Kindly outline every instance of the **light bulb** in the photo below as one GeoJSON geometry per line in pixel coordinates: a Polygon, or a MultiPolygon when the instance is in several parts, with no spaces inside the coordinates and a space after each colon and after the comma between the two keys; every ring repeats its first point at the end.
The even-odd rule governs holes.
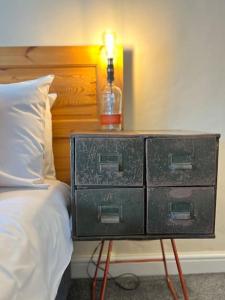
{"type": "Polygon", "coordinates": [[[105,48],[106,52],[107,59],[113,58],[114,57],[115,43],[115,35],[114,33],[106,32],[103,37],[104,41],[105,48]]]}

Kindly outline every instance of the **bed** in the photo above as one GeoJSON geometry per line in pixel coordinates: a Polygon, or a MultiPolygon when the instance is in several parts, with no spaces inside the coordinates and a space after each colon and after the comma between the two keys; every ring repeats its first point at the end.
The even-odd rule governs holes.
{"type": "Polygon", "coordinates": [[[1,268],[0,277],[0,285],[2,285],[0,299],[10,300],[17,299],[31,299],[35,300],[46,299],[54,299],[56,295],[61,278],[70,261],[73,247],[70,235],[70,228],[67,208],[69,207],[70,195],[70,190],[68,186],[60,181],[52,180],[48,180],[49,185],[48,189],[41,189],[37,190],[28,188],[0,188],[0,245],[4,245],[1,250],[0,263],[1,268]]]}
{"type": "MultiPolygon", "coordinates": [[[[70,261],[72,253],[72,243],[70,235],[70,190],[68,185],[70,181],[69,136],[71,132],[83,130],[95,130],[99,128],[98,109],[98,99],[105,82],[105,60],[102,46],[68,46],[64,47],[0,47],[0,83],[13,83],[28,80],[53,73],[55,77],[50,89],[49,93],[57,93],[57,99],[52,109],[53,141],[53,149],[57,180],[47,180],[48,189],[16,188],[0,188],[0,286],[4,285],[4,293],[1,286],[0,299],[6,300],[21,299],[54,300],[52,299],[62,300],[66,299],[70,281],[70,261]]],[[[115,66],[116,84],[122,88],[123,76],[122,70],[123,60],[123,49],[119,46],[116,53],[115,66]]]]}

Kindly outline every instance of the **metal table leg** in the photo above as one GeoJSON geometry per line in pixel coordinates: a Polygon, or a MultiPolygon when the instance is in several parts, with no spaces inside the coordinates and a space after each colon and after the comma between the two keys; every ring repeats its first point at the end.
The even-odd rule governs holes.
{"type": "Polygon", "coordinates": [[[101,241],[101,245],[98,258],[95,271],[94,277],[92,283],[92,300],[95,300],[96,298],[96,291],[97,277],[99,268],[101,261],[102,254],[104,246],[104,241],[101,241]]]}
{"type": "MultiPolygon", "coordinates": [[[[107,257],[106,261],[102,262],[101,259],[104,246],[104,241],[102,241],[96,266],[95,274],[93,279],[92,288],[92,300],[96,300],[96,289],[97,277],[98,271],[100,264],[105,264],[104,273],[100,294],[100,300],[104,300],[107,281],[109,271],[110,263],[127,263],[150,262],[163,262],[168,289],[169,289],[174,300],[178,300],[178,296],[168,272],[167,262],[164,247],[163,240],[160,240],[161,249],[162,253],[162,258],[154,258],[138,260],[118,260],[110,261],[112,249],[113,241],[111,240],[108,245],[107,257]]],[[[171,242],[175,259],[181,285],[184,298],[184,300],[189,300],[188,292],[182,270],[176,246],[175,240],[171,239],[171,242]]]]}
{"type": "Polygon", "coordinates": [[[183,274],[181,266],[179,259],[178,253],[177,251],[176,244],[174,239],[171,239],[171,243],[172,245],[173,251],[175,258],[178,271],[180,281],[182,289],[183,295],[185,300],[189,300],[188,290],[187,289],[185,280],[183,274]]]}
{"type": "Polygon", "coordinates": [[[110,265],[110,260],[111,256],[112,248],[113,241],[109,241],[107,257],[105,265],[104,275],[101,289],[100,296],[100,300],[104,300],[105,291],[106,287],[107,279],[108,274],[110,265]]]}
{"type": "Polygon", "coordinates": [[[165,253],[164,247],[163,240],[160,240],[161,249],[163,258],[164,269],[165,271],[166,280],[168,288],[169,289],[174,300],[178,300],[178,297],[172,281],[170,277],[169,276],[167,265],[167,263],[165,253]]]}

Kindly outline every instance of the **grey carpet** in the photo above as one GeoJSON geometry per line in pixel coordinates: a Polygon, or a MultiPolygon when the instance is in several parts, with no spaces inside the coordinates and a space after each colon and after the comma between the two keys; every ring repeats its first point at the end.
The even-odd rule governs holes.
{"type": "MultiPolygon", "coordinates": [[[[141,281],[140,285],[137,290],[133,291],[127,291],[123,290],[116,286],[112,280],[108,280],[106,295],[106,299],[113,300],[168,300],[172,299],[168,291],[166,283],[164,277],[160,276],[153,276],[149,277],[140,277],[141,281]]],[[[186,282],[189,292],[190,300],[225,300],[225,273],[220,273],[218,274],[209,274],[187,275],[185,276],[186,282]]],[[[85,279],[72,280],[72,284],[69,295],[68,300],[90,300],[90,284],[89,280],[85,279]]],[[[179,299],[183,299],[181,295],[181,290],[179,286],[178,276],[172,276],[175,286],[178,290],[179,299]]]]}

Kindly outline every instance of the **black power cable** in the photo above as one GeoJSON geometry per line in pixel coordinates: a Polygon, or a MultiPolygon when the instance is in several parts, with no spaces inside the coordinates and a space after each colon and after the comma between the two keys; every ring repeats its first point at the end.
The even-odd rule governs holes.
{"type": "MultiPolygon", "coordinates": [[[[122,289],[128,291],[136,290],[138,288],[140,284],[140,280],[138,276],[132,273],[123,273],[119,275],[114,277],[109,271],[108,274],[108,275],[110,279],[112,279],[117,286],[122,289]],[[130,279],[129,284],[122,283],[121,280],[121,279],[125,279],[123,278],[131,278],[131,281],[130,279]]],[[[95,248],[89,260],[87,267],[87,274],[89,278],[89,279],[93,280],[93,276],[90,273],[90,265],[93,264],[97,269],[97,264],[95,260],[94,261],[94,257],[101,244],[101,241],[95,248]]],[[[102,271],[104,271],[104,268],[100,266],[98,266],[98,269],[102,271]]]]}

